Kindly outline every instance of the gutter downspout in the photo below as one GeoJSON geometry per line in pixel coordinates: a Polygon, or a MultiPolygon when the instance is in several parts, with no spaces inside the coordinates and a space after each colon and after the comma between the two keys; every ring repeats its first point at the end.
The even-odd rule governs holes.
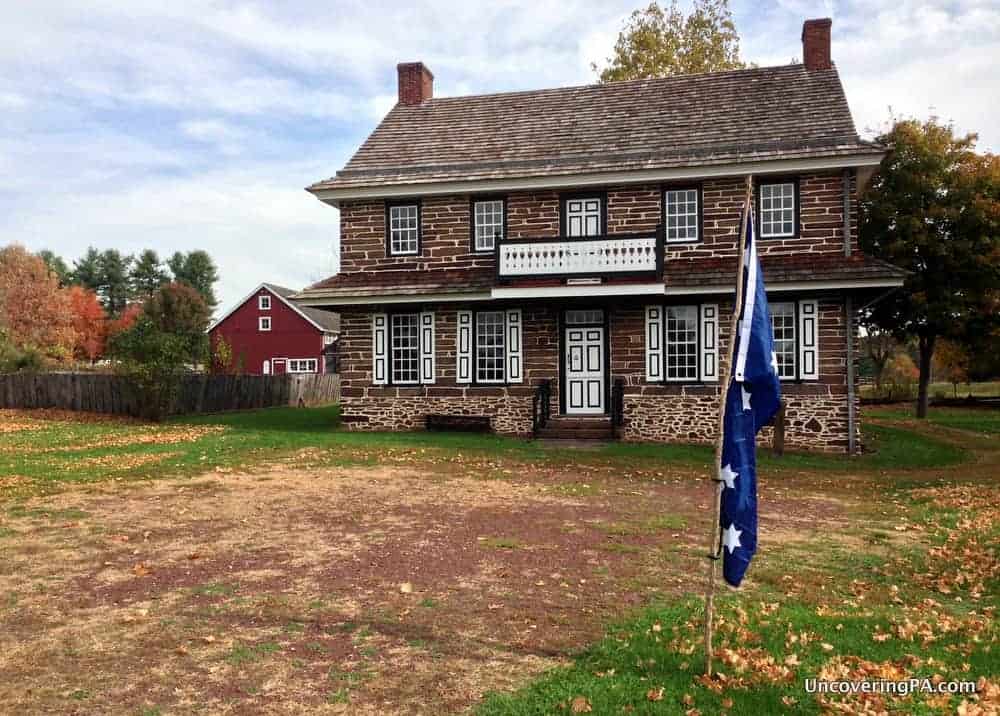
{"type": "Polygon", "coordinates": [[[854,320],[853,297],[849,292],[845,299],[846,325],[846,359],[848,402],[848,452],[849,456],[855,455],[857,447],[856,432],[855,378],[854,359],[854,320]]]}
{"type": "Polygon", "coordinates": [[[844,242],[843,247],[845,257],[851,257],[851,198],[850,194],[851,184],[851,169],[845,168],[842,173],[843,193],[843,238],[844,242]]]}

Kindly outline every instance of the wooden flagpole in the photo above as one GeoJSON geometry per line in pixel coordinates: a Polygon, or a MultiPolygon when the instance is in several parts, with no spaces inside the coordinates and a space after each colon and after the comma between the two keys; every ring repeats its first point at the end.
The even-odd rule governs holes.
{"type": "Polygon", "coordinates": [[[717,567],[717,556],[720,526],[721,501],[724,485],[721,479],[725,410],[733,367],[735,340],[739,318],[738,313],[743,297],[743,277],[745,262],[745,251],[743,247],[750,213],[752,192],[752,176],[747,174],[744,207],[737,243],[738,251],[738,265],[736,293],[729,334],[729,358],[722,372],[722,386],[720,394],[719,420],[715,456],[713,487],[714,491],[714,507],[708,546],[709,570],[706,594],[705,619],[705,629],[706,675],[712,676],[714,596],[717,567]]]}

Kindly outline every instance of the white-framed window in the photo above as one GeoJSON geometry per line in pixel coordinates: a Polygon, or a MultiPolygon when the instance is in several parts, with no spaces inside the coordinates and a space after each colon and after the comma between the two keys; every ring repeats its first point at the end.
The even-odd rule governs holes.
{"type": "Polygon", "coordinates": [[[778,375],[780,379],[795,379],[797,375],[797,341],[796,330],[797,324],[795,302],[776,302],[769,304],[774,338],[774,350],[778,368],[778,375]]]}
{"type": "Polygon", "coordinates": [[[666,379],[672,381],[698,381],[698,318],[699,310],[697,306],[666,306],[665,311],[665,354],[666,379]]]}
{"type": "Polygon", "coordinates": [[[270,310],[271,306],[271,299],[270,295],[258,295],[258,306],[259,310],[270,310]]]}
{"type": "Polygon", "coordinates": [[[289,373],[317,373],[318,359],[311,358],[309,359],[289,359],[287,365],[287,369],[289,373]]]}
{"type": "Polygon", "coordinates": [[[601,309],[575,309],[565,311],[565,323],[572,325],[592,325],[604,323],[604,311],[601,309]]]}
{"type": "Polygon", "coordinates": [[[389,238],[389,254],[394,255],[410,255],[419,253],[419,204],[402,204],[400,205],[392,205],[388,208],[389,238]]]}
{"type": "Polygon", "coordinates": [[[262,332],[267,332],[271,331],[272,327],[271,320],[272,322],[271,316],[260,316],[258,319],[258,330],[262,332]]]}
{"type": "Polygon", "coordinates": [[[473,204],[473,221],[474,251],[491,251],[495,249],[496,242],[503,239],[504,225],[504,201],[500,199],[491,199],[487,200],[476,200],[473,204]]]}
{"type": "Polygon", "coordinates": [[[795,217],[796,185],[794,181],[787,181],[778,183],[761,183],[758,188],[759,194],[759,213],[760,235],[763,238],[791,237],[796,235],[795,217]]]}
{"type": "Polygon", "coordinates": [[[505,379],[505,315],[503,311],[489,311],[475,313],[475,366],[477,383],[502,383],[505,379]]]}
{"type": "Polygon", "coordinates": [[[570,237],[597,236],[602,234],[602,214],[603,210],[601,197],[570,198],[565,200],[565,234],[570,237]]]}
{"type": "Polygon", "coordinates": [[[677,188],[666,190],[664,195],[665,215],[665,240],[669,243],[693,242],[699,240],[699,190],[695,188],[677,188]]]}
{"type": "Polygon", "coordinates": [[[707,303],[698,305],[679,306],[669,305],[649,305],[644,308],[645,372],[647,382],[710,382],[719,380],[719,304],[707,303]]]}
{"type": "Polygon", "coordinates": [[[390,350],[391,382],[395,384],[416,384],[420,382],[420,330],[419,326],[420,316],[418,312],[408,314],[392,314],[390,322],[390,350]]]}

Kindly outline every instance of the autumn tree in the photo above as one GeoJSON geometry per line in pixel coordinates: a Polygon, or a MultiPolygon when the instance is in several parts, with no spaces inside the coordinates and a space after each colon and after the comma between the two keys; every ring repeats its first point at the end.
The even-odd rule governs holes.
{"type": "Polygon", "coordinates": [[[0,249],[0,325],[8,342],[22,351],[35,349],[48,359],[64,361],[72,355],[74,337],[68,293],[59,287],[59,281],[41,258],[29,252],[20,245],[14,244],[0,249]]]}
{"type": "Polygon", "coordinates": [[[103,354],[108,327],[106,314],[95,292],[82,286],[71,286],[68,290],[75,339],[73,353],[78,360],[87,360],[92,363],[103,354]]]}
{"type": "Polygon", "coordinates": [[[891,331],[884,330],[876,325],[871,325],[866,321],[866,333],[861,340],[864,355],[870,360],[873,368],[876,392],[880,395],[882,388],[882,383],[888,363],[898,349],[897,342],[891,331]]]}
{"type": "Polygon", "coordinates": [[[156,251],[147,249],[138,256],[131,268],[130,279],[132,293],[133,297],[143,300],[149,297],[163,285],[169,281],[169,275],[165,269],[156,251]]]}
{"type": "Polygon", "coordinates": [[[143,305],[140,303],[131,303],[125,309],[117,318],[108,318],[106,331],[108,340],[132,327],[143,312],[143,305]]]}
{"type": "Polygon", "coordinates": [[[957,389],[959,384],[968,383],[969,377],[971,358],[970,354],[962,344],[955,340],[943,339],[938,342],[935,350],[934,359],[935,376],[952,384],[954,397],[958,397],[957,389]]]}
{"type": "Polygon", "coordinates": [[[862,202],[861,243],[865,251],[903,267],[909,272],[904,287],[873,306],[871,317],[873,324],[902,338],[915,337],[918,345],[919,369],[917,417],[926,417],[930,376],[935,346],[941,336],[970,341],[999,320],[990,303],[1000,287],[1000,159],[975,153],[976,135],[956,136],[952,126],[932,118],[924,122],[911,119],[898,121],[877,140],[890,149],[862,202]]]}
{"type": "Polygon", "coordinates": [[[186,284],[197,290],[201,295],[210,312],[217,306],[217,301],[214,291],[214,285],[219,280],[217,268],[207,252],[200,250],[196,250],[188,253],[176,252],[168,259],[167,263],[172,273],[174,281],[186,284]]]}
{"type": "Polygon", "coordinates": [[[60,286],[66,287],[71,281],[71,272],[64,260],[59,256],[50,250],[47,249],[39,251],[37,255],[43,260],[51,272],[57,277],[60,286]]]}
{"type": "Polygon", "coordinates": [[[654,78],[744,68],[745,64],[739,56],[739,38],[727,0],[695,0],[691,13],[686,17],[678,7],[676,0],[672,0],[670,6],[664,9],[655,1],[644,9],[634,11],[625,24],[616,41],[613,55],[602,70],[595,64],[591,65],[602,83],[624,80],[654,78]]]}

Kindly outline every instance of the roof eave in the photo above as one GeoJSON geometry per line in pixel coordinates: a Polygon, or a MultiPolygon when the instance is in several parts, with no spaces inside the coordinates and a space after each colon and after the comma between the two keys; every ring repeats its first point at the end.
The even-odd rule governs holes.
{"type": "Polygon", "coordinates": [[[753,174],[784,174],[815,170],[872,167],[878,167],[886,151],[876,145],[864,151],[833,154],[826,156],[783,159],[768,159],[697,164],[651,169],[638,169],[619,171],[571,172],[486,179],[413,181],[390,184],[364,184],[338,187],[335,180],[315,183],[305,189],[325,203],[336,206],[343,200],[474,193],[480,192],[549,189],[572,187],[644,183],[753,174]]]}

